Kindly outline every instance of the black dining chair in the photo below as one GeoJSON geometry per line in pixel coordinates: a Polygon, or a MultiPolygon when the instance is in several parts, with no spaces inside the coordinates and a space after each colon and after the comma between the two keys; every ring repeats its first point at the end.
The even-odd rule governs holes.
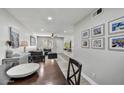
{"type": "Polygon", "coordinates": [[[81,74],[82,64],[81,64],[75,60],[71,58],[70,57],[69,62],[67,74],[67,80],[70,85],[80,85],[80,80],[81,74]]]}

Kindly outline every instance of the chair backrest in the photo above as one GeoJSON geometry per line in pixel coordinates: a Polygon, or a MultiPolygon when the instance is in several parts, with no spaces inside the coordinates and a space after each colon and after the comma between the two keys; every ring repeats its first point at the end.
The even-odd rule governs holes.
{"type": "Polygon", "coordinates": [[[75,60],[71,58],[69,60],[68,70],[67,75],[67,80],[70,85],[80,85],[80,80],[81,74],[82,64],[81,64],[75,60]]]}

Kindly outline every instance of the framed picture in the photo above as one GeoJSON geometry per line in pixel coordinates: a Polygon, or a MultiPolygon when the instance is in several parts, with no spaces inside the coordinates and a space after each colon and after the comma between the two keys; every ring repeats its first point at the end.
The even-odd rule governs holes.
{"type": "Polygon", "coordinates": [[[30,46],[36,46],[36,38],[32,36],[30,36],[30,46]]]}
{"type": "Polygon", "coordinates": [[[81,47],[84,48],[89,48],[90,47],[90,43],[89,39],[82,39],[81,43],[81,47]]]}
{"type": "Polygon", "coordinates": [[[91,33],[92,37],[104,36],[105,32],[105,31],[104,27],[105,29],[105,24],[104,24],[97,26],[93,28],[91,28],[91,33]]]}
{"type": "Polygon", "coordinates": [[[124,35],[120,35],[122,36],[116,36],[110,37],[108,38],[109,42],[109,43],[108,46],[109,44],[109,49],[112,50],[117,50],[124,51],[124,35]]]}
{"type": "Polygon", "coordinates": [[[91,37],[90,36],[90,29],[88,29],[86,30],[81,32],[81,35],[82,39],[87,38],[91,37]]]}
{"type": "Polygon", "coordinates": [[[120,18],[113,20],[108,23],[109,27],[109,34],[111,34],[122,33],[123,32],[124,34],[124,17],[120,17],[120,18]]]}
{"type": "Polygon", "coordinates": [[[92,44],[92,48],[97,49],[104,49],[105,47],[105,39],[103,38],[95,38],[97,39],[92,39],[92,43],[91,41],[92,44]]]}
{"type": "Polygon", "coordinates": [[[12,48],[18,48],[19,46],[19,33],[17,33],[15,28],[10,27],[9,30],[10,28],[10,40],[12,43],[12,48]]]}

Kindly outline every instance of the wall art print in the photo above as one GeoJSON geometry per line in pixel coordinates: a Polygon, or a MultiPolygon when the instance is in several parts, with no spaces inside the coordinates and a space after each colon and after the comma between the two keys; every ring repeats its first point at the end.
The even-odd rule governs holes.
{"type": "Polygon", "coordinates": [[[121,18],[118,18],[109,22],[108,24],[109,26],[109,34],[111,34],[122,33],[123,32],[124,34],[124,17],[119,17],[121,18]]]}
{"type": "Polygon", "coordinates": [[[90,29],[88,29],[86,30],[81,32],[81,35],[82,39],[87,38],[91,37],[90,36],[90,29]]]}
{"type": "Polygon", "coordinates": [[[81,42],[81,47],[84,48],[89,48],[90,46],[90,40],[88,39],[82,39],[81,42]]]}
{"type": "Polygon", "coordinates": [[[30,36],[30,46],[36,46],[36,38],[32,36],[30,36]]]}
{"type": "Polygon", "coordinates": [[[105,29],[105,24],[104,24],[91,28],[91,36],[94,37],[104,36],[105,32],[105,31],[104,27],[105,29]]]}
{"type": "Polygon", "coordinates": [[[104,49],[105,47],[105,39],[103,38],[95,38],[97,39],[92,39],[92,40],[91,44],[92,42],[92,48],[95,49],[104,49]]]}
{"type": "Polygon", "coordinates": [[[10,31],[10,40],[12,43],[12,48],[18,48],[19,46],[19,33],[17,33],[16,29],[11,27],[9,27],[10,31]]]}
{"type": "Polygon", "coordinates": [[[120,51],[124,50],[124,35],[119,35],[121,36],[113,36],[108,38],[109,42],[109,49],[112,50],[116,50],[120,51]]]}

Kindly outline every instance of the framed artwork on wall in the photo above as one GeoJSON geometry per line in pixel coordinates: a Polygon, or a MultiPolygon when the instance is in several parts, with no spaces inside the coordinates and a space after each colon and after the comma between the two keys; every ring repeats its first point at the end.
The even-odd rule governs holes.
{"type": "Polygon", "coordinates": [[[90,46],[90,40],[88,39],[82,39],[81,42],[81,48],[89,48],[90,46]]]}
{"type": "Polygon", "coordinates": [[[109,28],[109,34],[111,34],[122,33],[123,32],[124,34],[124,16],[119,18],[118,18],[109,22],[108,24],[109,28]]]}
{"type": "Polygon", "coordinates": [[[90,36],[90,29],[88,29],[86,30],[81,32],[81,37],[82,39],[87,38],[91,37],[90,36]]]}
{"type": "Polygon", "coordinates": [[[30,36],[30,46],[36,46],[36,38],[32,36],[30,36]]]}
{"type": "Polygon", "coordinates": [[[92,48],[95,49],[104,49],[105,47],[105,39],[103,38],[95,38],[97,39],[92,39],[91,44],[92,42],[92,48]]]}
{"type": "Polygon", "coordinates": [[[12,48],[18,48],[19,46],[19,33],[17,33],[15,28],[9,27],[10,31],[10,40],[12,43],[12,48]]]}
{"type": "Polygon", "coordinates": [[[105,24],[104,24],[91,28],[91,36],[94,37],[104,36],[105,32],[105,24]]]}
{"type": "Polygon", "coordinates": [[[119,35],[121,36],[113,36],[108,38],[109,42],[109,45],[108,43],[109,47],[108,45],[109,49],[112,50],[124,51],[124,35],[119,35]]]}

